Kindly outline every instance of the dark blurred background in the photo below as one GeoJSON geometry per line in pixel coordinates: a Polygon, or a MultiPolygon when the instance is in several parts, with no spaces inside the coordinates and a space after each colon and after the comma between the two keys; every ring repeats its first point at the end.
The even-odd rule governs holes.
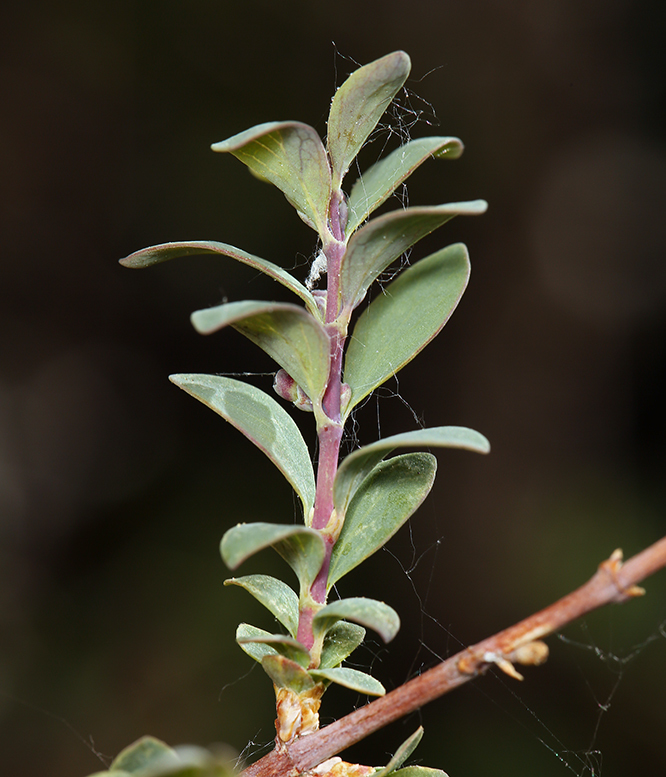
{"type": "MultiPolygon", "coordinates": [[[[440,338],[358,413],[360,443],[414,427],[411,410],[427,425],[467,424],[491,438],[490,457],[443,451],[436,488],[415,519],[377,556],[344,580],[339,593],[385,598],[403,615],[403,630],[388,650],[373,641],[358,659],[389,687],[539,608],[583,582],[616,546],[630,556],[665,532],[666,247],[665,4],[652,0],[494,0],[398,2],[216,2],[212,0],[70,1],[5,7],[0,28],[0,233],[2,240],[0,363],[0,772],[25,777],[79,777],[104,767],[93,751],[109,756],[145,732],[175,743],[226,743],[258,753],[272,739],[274,711],[270,683],[232,641],[240,619],[271,629],[270,618],[245,592],[221,586],[227,573],[216,549],[223,532],[238,521],[294,519],[292,493],[269,462],[228,425],[166,381],[172,372],[271,372],[272,362],[233,331],[202,339],[189,327],[189,312],[225,299],[270,298],[282,290],[231,260],[188,258],[140,272],[119,268],[116,259],[150,244],[179,239],[216,239],[236,245],[305,276],[314,240],[278,191],[253,179],[236,159],[211,153],[209,145],[259,122],[287,119],[307,121],[322,133],[333,89],[357,66],[401,47],[412,56],[413,70],[394,129],[422,114],[411,135],[459,135],[467,150],[458,162],[429,162],[412,177],[409,200],[417,205],[486,197],[491,209],[481,218],[454,220],[416,248],[413,259],[454,241],[468,242],[474,267],[470,288],[440,338]]],[[[456,777],[665,774],[666,573],[647,582],[647,598],[591,616],[550,641],[553,657],[522,684],[489,675],[354,748],[349,757],[378,765],[422,722],[427,734],[416,756],[456,777]]],[[[324,701],[324,722],[364,702],[349,691],[332,690],[324,701]]],[[[291,575],[266,552],[240,570],[291,575]]],[[[369,164],[394,137],[388,129],[363,154],[369,164]]],[[[270,391],[271,377],[258,377],[257,384],[270,391]]]]}

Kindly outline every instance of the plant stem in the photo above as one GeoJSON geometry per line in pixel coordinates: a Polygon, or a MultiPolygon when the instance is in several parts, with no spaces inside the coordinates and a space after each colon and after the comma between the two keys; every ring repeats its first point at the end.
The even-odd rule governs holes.
{"type": "Polygon", "coordinates": [[[485,672],[494,664],[501,666],[515,659],[515,652],[540,638],[556,632],[583,615],[609,603],[622,603],[645,592],[637,584],[666,565],[666,536],[623,564],[621,551],[615,551],[608,560],[602,562],[594,576],[581,587],[548,607],[511,627],[458,653],[379,699],[372,702],[320,730],[297,739],[282,752],[274,751],[242,771],[243,777],[291,777],[312,768],[383,727],[485,672]]]}
{"type": "MultiPolygon", "coordinates": [[[[346,330],[337,320],[340,306],[340,268],[346,246],[344,240],[344,219],[341,211],[345,204],[344,195],[340,190],[332,195],[330,207],[330,225],[332,240],[325,242],[324,249],[327,260],[327,280],[325,324],[330,340],[328,383],[322,401],[323,419],[319,415],[318,422],[319,458],[312,528],[323,532],[325,544],[325,556],[320,570],[311,587],[310,595],[317,604],[325,604],[331,555],[336,538],[335,533],[325,531],[335,519],[333,493],[334,482],[338,466],[340,445],[343,431],[341,409],[342,363],[346,330]]],[[[314,641],[311,626],[314,608],[306,606],[300,611],[298,634],[300,641],[310,650],[314,641]]]]}

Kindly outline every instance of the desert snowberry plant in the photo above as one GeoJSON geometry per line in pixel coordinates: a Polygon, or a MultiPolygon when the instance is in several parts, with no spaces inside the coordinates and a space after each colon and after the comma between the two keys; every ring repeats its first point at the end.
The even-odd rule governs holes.
{"type": "MultiPolygon", "coordinates": [[[[316,474],[305,442],[294,420],[280,402],[254,386],[228,377],[196,374],[174,374],[170,380],[222,416],[264,452],[292,486],[302,504],[302,524],[248,523],[232,527],[221,540],[221,555],[232,571],[254,554],[270,545],[281,555],[298,577],[298,590],[271,576],[255,574],[228,579],[227,584],[243,587],[273,614],[285,631],[273,634],[243,622],[235,634],[241,648],[260,664],[274,685],[277,702],[277,743],[279,748],[318,729],[321,697],[332,682],[359,693],[380,696],[386,692],[378,679],[343,664],[371,628],[388,643],[399,630],[399,617],[389,604],[360,596],[328,602],[329,593],[336,582],[383,546],[419,507],[434,484],[436,461],[432,454],[418,451],[387,458],[396,448],[417,449],[445,446],[488,452],[488,442],[481,434],[462,427],[441,427],[405,432],[358,449],[339,462],[339,452],[346,422],[355,406],[417,355],[443,327],[460,300],[470,275],[466,246],[459,243],[435,252],[401,272],[351,325],[352,317],[375,280],[416,242],[457,215],[481,214],[487,209],[484,201],[403,208],[370,218],[416,168],[431,157],[458,158],[464,146],[456,137],[426,137],[408,142],[362,173],[347,192],[342,189],[352,162],[409,75],[411,59],[400,50],[358,69],[340,86],[332,101],[325,144],[313,127],[294,121],[261,124],[213,145],[213,151],[231,153],[259,177],[277,186],[318,238],[318,253],[304,284],[273,263],[221,242],[167,243],[139,251],[120,263],[138,269],[182,255],[210,253],[232,258],[267,274],[296,296],[296,303],[244,300],[197,311],[190,318],[197,331],[207,335],[231,325],[270,355],[279,366],[273,386],[277,396],[312,414],[319,442],[316,474]],[[326,289],[314,288],[325,274],[326,289]]],[[[160,747],[150,740],[156,758],[160,747]]],[[[150,756],[140,767],[150,768],[150,756]]]]}
{"type": "MultiPolygon", "coordinates": [[[[205,253],[229,257],[264,273],[294,293],[295,303],[248,300],[230,302],[191,314],[195,330],[206,335],[231,325],[273,358],[277,365],[273,390],[297,410],[311,411],[319,443],[316,473],[306,444],[292,416],[278,400],[250,384],[218,375],[177,374],[170,380],[224,418],[264,452],[292,486],[302,507],[302,522],[286,525],[265,522],[240,524],[228,530],[221,541],[221,557],[232,571],[263,548],[272,547],[295,572],[299,590],[263,573],[231,578],[225,583],[243,588],[271,612],[284,629],[273,634],[246,623],[239,624],[235,638],[242,649],[262,666],[276,690],[276,750],[245,771],[249,775],[315,774],[348,777],[396,775],[424,777],[437,770],[402,766],[421,738],[421,729],[402,745],[386,767],[378,769],[329,758],[352,742],[494,665],[519,678],[513,663],[538,664],[544,659],[548,648],[538,639],[561,625],[563,608],[557,605],[452,658],[375,702],[338,721],[348,738],[321,737],[337,723],[318,733],[321,698],[331,683],[379,698],[386,693],[378,679],[343,664],[371,629],[388,643],[399,630],[399,617],[389,604],[360,596],[328,601],[336,582],[382,547],[415,512],[433,486],[437,459],[423,448],[456,447],[486,454],[490,444],[480,433],[461,427],[420,428],[376,441],[339,459],[345,424],[356,406],[410,361],[438,334],[458,304],[469,279],[469,258],[464,244],[453,244],[413,263],[399,274],[351,321],[375,280],[413,245],[456,215],[476,215],[487,210],[484,201],[409,207],[371,216],[428,158],[458,158],[464,146],[456,137],[426,137],[409,141],[360,174],[350,187],[345,186],[349,168],[410,73],[410,58],[400,50],[358,69],[342,84],[332,100],[325,144],[313,127],[294,121],[261,124],[214,145],[212,150],[232,154],[256,175],[280,189],[303,221],[317,233],[317,255],[304,284],[276,264],[224,243],[203,241],[168,243],[138,251],[120,262],[127,267],[143,268],[178,256],[205,253]],[[387,458],[398,448],[409,451],[387,458]],[[316,288],[324,275],[326,288],[316,288]]],[[[148,736],[123,751],[102,776],[225,775],[229,766],[210,753],[191,748],[177,751],[148,736]]],[[[590,582],[603,591],[594,605],[631,598],[642,590],[620,579],[621,556],[615,553],[590,582]]],[[[577,611],[566,597],[568,620],[592,608],[590,593],[577,611]]]]}

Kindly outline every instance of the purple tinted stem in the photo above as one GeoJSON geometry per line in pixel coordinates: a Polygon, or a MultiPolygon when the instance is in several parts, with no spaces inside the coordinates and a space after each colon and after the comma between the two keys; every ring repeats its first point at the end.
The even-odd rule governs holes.
{"type": "MultiPolygon", "coordinates": [[[[339,190],[332,196],[330,211],[330,227],[334,240],[324,247],[327,259],[327,289],[326,326],[330,339],[330,361],[329,378],[322,405],[326,419],[318,428],[319,446],[319,458],[312,528],[322,531],[328,526],[334,512],[333,488],[338,466],[340,444],[343,430],[341,420],[341,383],[343,350],[346,333],[340,331],[337,323],[340,295],[340,267],[345,248],[341,209],[344,205],[344,194],[339,190]]],[[[311,589],[311,597],[318,603],[325,603],[330,561],[334,540],[325,534],[326,550],[324,561],[311,589]]]]}

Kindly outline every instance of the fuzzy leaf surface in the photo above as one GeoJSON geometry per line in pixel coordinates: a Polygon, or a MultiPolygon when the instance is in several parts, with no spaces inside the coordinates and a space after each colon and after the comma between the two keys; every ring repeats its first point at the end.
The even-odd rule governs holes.
{"type": "Polygon", "coordinates": [[[296,636],[298,625],[298,596],[289,586],[280,580],[266,575],[257,574],[236,578],[231,578],[224,581],[224,585],[234,585],[244,588],[272,613],[280,623],[284,625],[292,636],[296,636]]]}
{"type": "Polygon", "coordinates": [[[419,727],[408,739],[403,742],[385,767],[375,773],[374,777],[385,777],[401,767],[404,762],[410,757],[422,739],[424,731],[423,727],[419,727]]]}
{"type": "Polygon", "coordinates": [[[393,608],[383,602],[363,597],[354,597],[336,601],[324,607],[315,615],[312,625],[315,638],[326,633],[340,620],[352,621],[377,632],[385,642],[391,641],[399,631],[400,625],[399,616],[393,608]]]}
{"type": "MultiPolygon", "coordinates": [[[[246,624],[240,624],[236,633],[236,641],[242,648],[246,645],[260,645],[272,647],[278,653],[306,668],[310,661],[310,653],[303,645],[294,638],[281,634],[272,634],[261,630],[246,624]]],[[[267,655],[273,654],[267,651],[267,655]]]]}
{"type": "Polygon", "coordinates": [[[329,337],[319,321],[302,308],[288,303],[275,303],[246,300],[224,304],[194,312],[191,317],[192,324],[200,334],[209,334],[231,325],[271,356],[303,389],[312,401],[316,401],[322,396],[328,379],[329,365],[329,337]]]}
{"type": "Polygon", "coordinates": [[[264,630],[246,623],[242,623],[237,627],[236,636],[236,640],[243,651],[260,664],[264,657],[270,655],[280,655],[276,648],[269,644],[261,642],[249,641],[245,641],[245,638],[254,637],[260,638],[270,636],[270,633],[264,630]],[[239,638],[243,638],[244,641],[238,642],[239,638]]]}
{"type": "Polygon", "coordinates": [[[335,189],[339,187],[351,163],[391,102],[404,83],[411,69],[410,57],[404,51],[396,51],[364,66],[352,73],[336,92],[332,102],[328,120],[327,144],[333,170],[333,185],[335,189]]]}
{"type": "Polygon", "coordinates": [[[310,126],[299,122],[288,121],[259,124],[226,140],[211,145],[214,152],[230,152],[246,165],[255,175],[272,183],[284,193],[288,200],[305,218],[306,222],[322,234],[326,228],[329,202],[331,194],[331,174],[327,153],[316,130],[310,126]]]}
{"type": "Polygon", "coordinates": [[[357,490],[348,508],[340,536],[333,549],[328,582],[329,589],[337,581],[380,548],[390,539],[421,504],[431,489],[436,474],[436,459],[430,454],[418,452],[400,455],[378,464],[357,490]]]}
{"type": "Polygon", "coordinates": [[[256,387],[234,379],[224,377],[198,374],[179,374],[170,376],[172,382],[213,410],[240,431],[263,452],[278,468],[300,497],[306,519],[314,503],[315,493],[315,479],[308,448],[296,424],[288,413],[270,396],[256,387]]]}
{"type": "Polygon", "coordinates": [[[396,777],[448,777],[447,773],[442,770],[434,768],[413,765],[392,772],[390,773],[396,777]]]}
{"type": "Polygon", "coordinates": [[[267,547],[273,547],[289,564],[297,575],[302,586],[309,587],[318,573],[322,565],[325,551],[324,543],[318,531],[303,526],[295,525],[283,525],[268,523],[254,523],[250,524],[239,524],[227,531],[222,539],[220,549],[223,560],[230,569],[234,569],[255,553],[267,547]]]}
{"type": "Polygon", "coordinates": [[[364,628],[354,623],[350,623],[339,621],[327,633],[324,640],[319,669],[326,669],[336,667],[354,651],[363,641],[366,632],[364,628]]]}
{"type": "Polygon", "coordinates": [[[316,679],[325,680],[332,682],[363,694],[377,696],[381,696],[385,695],[386,691],[383,685],[373,677],[363,672],[346,667],[336,667],[338,668],[310,670],[310,675],[316,679]]]}
{"type": "Polygon", "coordinates": [[[299,664],[279,655],[267,656],[262,660],[262,665],[264,669],[276,686],[288,688],[298,694],[312,689],[315,685],[315,680],[299,664]]]}
{"type": "Polygon", "coordinates": [[[349,312],[357,307],[364,298],[369,288],[379,275],[409,248],[421,239],[457,215],[475,215],[485,212],[487,205],[484,200],[409,208],[390,212],[372,220],[356,232],[351,238],[341,264],[342,307],[349,312]]]}
{"type": "Polygon", "coordinates": [[[470,270],[467,249],[463,244],[455,244],[426,257],[402,272],[368,307],[359,318],[353,331],[345,359],[344,380],[351,387],[351,398],[346,410],[346,416],[356,404],[412,360],[440,331],[457,305],[467,285],[470,270]]]}
{"type": "Polygon", "coordinates": [[[338,514],[344,515],[347,507],[357,488],[377,464],[397,447],[443,447],[464,449],[481,453],[488,453],[490,449],[489,441],[481,434],[465,427],[447,426],[422,429],[394,435],[358,449],[343,460],[336,475],[334,490],[334,502],[338,514]]]}
{"type": "Polygon", "coordinates": [[[451,137],[427,137],[407,142],[376,163],[360,176],[352,188],[348,201],[349,215],[345,233],[350,236],[365,219],[391,195],[419,166],[429,158],[458,159],[462,153],[464,144],[457,138],[451,137]]]}
{"type": "Polygon", "coordinates": [[[302,299],[309,311],[317,317],[321,317],[313,296],[306,287],[289,273],[280,267],[268,261],[252,255],[238,248],[224,243],[213,241],[182,241],[162,244],[149,247],[136,252],[120,260],[121,265],[131,268],[143,268],[178,257],[205,254],[212,254],[228,256],[269,276],[293,292],[302,299]]]}
{"type": "Polygon", "coordinates": [[[141,773],[158,764],[165,765],[170,762],[177,766],[179,760],[174,750],[160,740],[150,736],[144,736],[122,750],[118,756],[114,759],[110,767],[110,772],[126,772],[131,775],[141,773]]]}

